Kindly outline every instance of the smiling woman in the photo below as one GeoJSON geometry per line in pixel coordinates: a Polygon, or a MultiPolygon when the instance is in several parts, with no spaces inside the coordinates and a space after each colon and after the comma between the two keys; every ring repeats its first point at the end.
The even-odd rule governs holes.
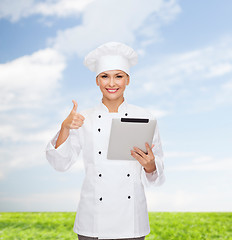
{"type": "Polygon", "coordinates": [[[119,160],[108,160],[107,153],[112,120],[114,118],[138,118],[155,119],[147,110],[140,107],[129,104],[124,100],[124,92],[130,81],[129,68],[137,63],[137,55],[135,51],[127,45],[116,42],[109,42],[99,47],[88,54],[85,59],[84,63],[88,68],[96,73],[96,83],[102,93],[102,100],[98,106],[94,108],[86,110],[80,113],[77,112],[77,102],[73,100],[74,105],[69,115],[63,122],[60,130],[57,134],[47,146],[47,158],[50,163],[56,170],[65,171],[76,162],[78,156],[82,149],[86,176],[83,185],[74,226],[74,230],[78,235],[79,240],[104,239],[138,239],[143,240],[150,230],[146,200],[144,189],[144,185],[159,185],[164,182],[163,165],[163,153],[157,125],[156,126],[151,147],[145,143],[147,154],[135,146],[131,152],[132,160],[127,159],[119,160]]]}
{"type": "Polygon", "coordinates": [[[108,106],[109,106],[109,112],[116,112],[118,111],[116,109],[117,105],[111,103],[115,102],[119,102],[123,103],[124,99],[123,95],[127,85],[129,85],[129,81],[130,81],[129,75],[124,72],[120,70],[109,70],[111,71],[106,71],[99,74],[96,78],[96,82],[98,86],[99,86],[103,96],[102,103],[108,106]]]}

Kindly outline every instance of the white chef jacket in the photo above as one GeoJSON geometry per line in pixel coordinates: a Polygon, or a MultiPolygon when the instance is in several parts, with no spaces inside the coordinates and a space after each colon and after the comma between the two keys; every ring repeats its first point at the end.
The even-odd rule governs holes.
{"type": "Polygon", "coordinates": [[[147,110],[140,107],[126,103],[125,101],[120,105],[117,113],[110,113],[104,104],[100,103],[97,107],[80,112],[85,117],[85,121],[81,128],[70,130],[70,134],[66,141],[56,149],[54,148],[59,132],[57,134],[48,145],[46,151],[47,159],[54,168],[59,171],[65,171],[71,167],[77,160],[80,152],[82,149],[85,171],[85,177],[82,187],[81,194],[74,225],[74,232],[84,236],[95,237],[102,239],[133,238],[147,235],[150,231],[147,207],[144,189],[144,185],[159,185],[164,182],[163,163],[163,153],[157,125],[156,127],[153,141],[154,147],[152,150],[155,157],[156,171],[152,173],[146,173],[144,169],[137,160],[111,160],[107,159],[107,152],[111,126],[112,118],[119,118],[123,117],[134,118],[144,118],[155,119],[147,110]]]}

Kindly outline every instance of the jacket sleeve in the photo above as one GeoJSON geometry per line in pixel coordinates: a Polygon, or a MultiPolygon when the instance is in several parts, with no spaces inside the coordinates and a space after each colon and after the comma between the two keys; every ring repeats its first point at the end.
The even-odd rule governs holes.
{"type": "Polygon", "coordinates": [[[150,173],[146,173],[144,169],[143,167],[142,169],[142,181],[144,185],[148,187],[151,186],[158,186],[163,184],[165,180],[164,172],[163,155],[162,145],[161,142],[158,127],[157,123],[156,126],[155,131],[152,143],[154,146],[152,150],[155,157],[156,170],[154,172],[150,173]]]}
{"type": "Polygon", "coordinates": [[[56,149],[55,148],[56,142],[59,135],[59,131],[56,135],[48,144],[46,148],[46,157],[48,161],[52,166],[52,167],[58,171],[65,171],[69,169],[76,161],[78,157],[81,150],[80,136],[79,131],[75,129],[71,129],[70,132],[69,136],[63,144],[61,145],[56,149]]]}

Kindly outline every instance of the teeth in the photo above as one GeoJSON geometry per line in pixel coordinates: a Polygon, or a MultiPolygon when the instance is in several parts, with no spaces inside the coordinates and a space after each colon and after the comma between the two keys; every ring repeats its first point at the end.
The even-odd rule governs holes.
{"type": "Polygon", "coordinates": [[[108,92],[113,93],[117,91],[117,89],[111,90],[113,89],[107,89],[108,92]]]}

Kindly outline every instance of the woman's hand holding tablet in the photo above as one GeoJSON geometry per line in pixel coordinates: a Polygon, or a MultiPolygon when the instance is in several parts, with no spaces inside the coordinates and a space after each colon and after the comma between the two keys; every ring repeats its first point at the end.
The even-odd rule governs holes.
{"type": "Polygon", "coordinates": [[[155,159],[155,157],[152,151],[152,149],[154,146],[153,144],[151,148],[147,142],[145,145],[146,146],[147,154],[145,153],[140,149],[136,147],[132,148],[135,150],[131,150],[131,154],[144,168],[147,173],[150,173],[156,170],[155,159]]]}

